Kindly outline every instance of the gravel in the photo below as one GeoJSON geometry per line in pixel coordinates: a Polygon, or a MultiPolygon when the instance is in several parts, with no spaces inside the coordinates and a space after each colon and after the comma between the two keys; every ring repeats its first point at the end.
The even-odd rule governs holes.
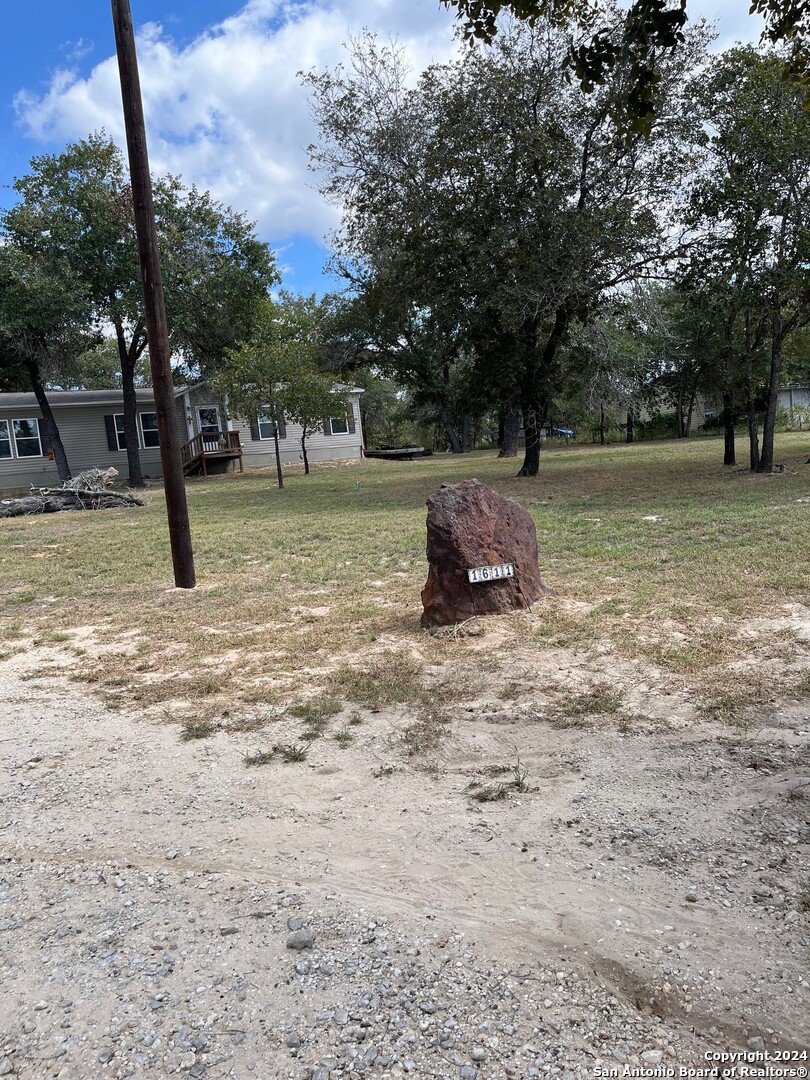
{"type": "Polygon", "coordinates": [[[289,889],[249,889],[232,886],[218,874],[139,870],[116,861],[66,866],[55,863],[20,864],[7,863],[3,884],[6,943],[1,974],[6,1017],[0,1075],[15,1073],[31,1078],[113,1076],[251,1075],[284,1078],[426,1075],[480,1080],[483,1061],[490,1080],[563,1072],[584,1080],[595,1062],[615,1060],[614,1047],[622,1045],[629,1061],[659,1062],[670,1049],[682,1063],[699,1060],[695,1046],[654,1015],[646,1016],[574,966],[549,965],[536,958],[514,970],[495,960],[461,932],[419,934],[376,912],[376,934],[384,934],[389,950],[383,955],[368,940],[369,913],[347,910],[335,902],[313,908],[304,892],[295,893],[294,902],[314,928],[294,932],[320,944],[314,960],[288,964],[289,889]],[[15,944],[25,938],[38,940],[42,997],[31,998],[28,971],[17,962],[15,944]],[[242,929],[223,938],[213,914],[242,929]],[[57,937],[59,926],[70,927],[69,935],[57,937]]]}
{"type": "Polygon", "coordinates": [[[368,762],[353,757],[353,773],[280,771],[277,777],[243,769],[240,742],[180,743],[174,730],[106,712],[64,688],[47,700],[30,683],[0,684],[0,702],[12,700],[0,792],[0,1073],[34,1080],[137,1077],[266,1080],[350,1080],[352,1076],[457,1080],[592,1080],[595,1068],[703,1066],[706,1048],[737,1049],[795,1044],[807,1016],[807,922],[796,884],[806,877],[806,804],[774,792],[806,766],[806,750],[731,745],[612,739],[605,759],[592,732],[543,732],[549,777],[536,764],[532,782],[545,789],[483,808],[465,802],[466,760],[455,792],[446,778],[396,773],[402,792],[370,786],[368,762]],[[589,797],[572,809],[569,796],[586,783],[589,797]],[[723,783],[706,783],[709,765],[723,783]],[[692,889],[701,903],[683,903],[692,889]]]}

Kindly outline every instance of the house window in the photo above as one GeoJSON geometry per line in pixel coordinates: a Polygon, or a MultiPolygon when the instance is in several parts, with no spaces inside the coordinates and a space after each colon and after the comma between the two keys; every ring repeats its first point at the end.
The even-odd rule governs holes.
{"type": "Polygon", "coordinates": [[[159,437],[156,413],[140,413],[140,419],[142,439],[144,448],[150,448],[159,447],[159,437]]]}
{"type": "Polygon", "coordinates": [[[0,420],[0,459],[12,457],[9,423],[7,420],[0,420]]]}
{"type": "Polygon", "coordinates": [[[199,430],[201,434],[220,434],[219,409],[215,406],[202,406],[197,409],[198,416],[199,430]]]}
{"type": "Polygon", "coordinates": [[[334,435],[348,434],[349,432],[348,418],[345,416],[341,417],[331,417],[330,420],[331,433],[334,435]]]}
{"type": "Polygon", "coordinates": [[[259,432],[259,438],[262,440],[269,440],[274,438],[276,433],[276,424],[274,418],[266,413],[258,416],[257,421],[259,432]]]}
{"type": "Polygon", "coordinates": [[[36,419],[26,418],[28,419],[16,419],[12,421],[17,458],[42,457],[42,449],[39,434],[39,425],[36,419]]]}
{"type": "Polygon", "coordinates": [[[124,430],[124,418],[123,414],[115,414],[114,418],[117,447],[120,452],[126,450],[126,442],[124,430]]]}

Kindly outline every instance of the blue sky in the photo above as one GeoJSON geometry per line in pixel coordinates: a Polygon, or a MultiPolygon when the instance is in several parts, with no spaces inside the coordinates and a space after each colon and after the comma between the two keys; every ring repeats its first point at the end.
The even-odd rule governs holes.
{"type": "MultiPolygon", "coordinates": [[[[179,173],[257,222],[258,234],[275,247],[287,289],[323,292],[331,283],[321,272],[326,256],[322,238],[337,222],[335,209],[326,205],[313,189],[304,147],[315,137],[296,71],[335,65],[342,57],[342,42],[365,27],[398,37],[416,70],[453,53],[452,15],[433,0],[131,0],[136,27],[153,170],[179,173]]],[[[124,145],[109,3],[104,0],[39,0],[20,3],[5,0],[4,30],[0,50],[0,206],[13,202],[12,179],[25,171],[32,155],[55,151],[101,127],[124,145]]],[[[741,0],[688,0],[691,15],[717,19],[721,45],[755,37],[759,29],[741,0]]]]}

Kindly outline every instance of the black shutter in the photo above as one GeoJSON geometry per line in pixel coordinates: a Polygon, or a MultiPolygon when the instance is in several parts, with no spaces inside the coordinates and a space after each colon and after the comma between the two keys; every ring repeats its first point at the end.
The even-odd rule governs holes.
{"type": "Polygon", "coordinates": [[[116,433],[115,420],[114,415],[104,415],[104,420],[109,450],[114,451],[118,451],[118,445],[116,433]]]}
{"type": "Polygon", "coordinates": [[[277,415],[278,437],[282,439],[287,437],[287,432],[283,409],[277,409],[277,415]]]}
{"type": "Polygon", "coordinates": [[[51,445],[47,430],[47,426],[45,420],[41,418],[38,418],[38,426],[40,439],[43,455],[46,457],[51,449],[51,445]]]}
{"type": "Polygon", "coordinates": [[[251,439],[254,441],[259,441],[261,436],[260,435],[258,420],[257,419],[250,422],[250,429],[251,439]]]}
{"type": "Polygon", "coordinates": [[[324,417],[322,423],[323,421],[323,431],[324,435],[331,436],[332,432],[331,425],[331,417],[324,417]]]}
{"type": "Polygon", "coordinates": [[[350,400],[347,404],[347,412],[348,430],[350,434],[355,434],[356,428],[354,410],[350,400]]]}

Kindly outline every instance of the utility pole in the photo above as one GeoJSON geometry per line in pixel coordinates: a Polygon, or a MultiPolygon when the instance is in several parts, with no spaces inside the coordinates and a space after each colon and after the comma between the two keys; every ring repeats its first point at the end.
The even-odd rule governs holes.
{"type": "Polygon", "coordinates": [[[136,233],[147,326],[149,348],[175,583],[178,588],[193,588],[196,582],[184,477],[180,453],[163,288],[141,93],[132,19],[129,0],[111,0],[126,132],[136,233]]]}

